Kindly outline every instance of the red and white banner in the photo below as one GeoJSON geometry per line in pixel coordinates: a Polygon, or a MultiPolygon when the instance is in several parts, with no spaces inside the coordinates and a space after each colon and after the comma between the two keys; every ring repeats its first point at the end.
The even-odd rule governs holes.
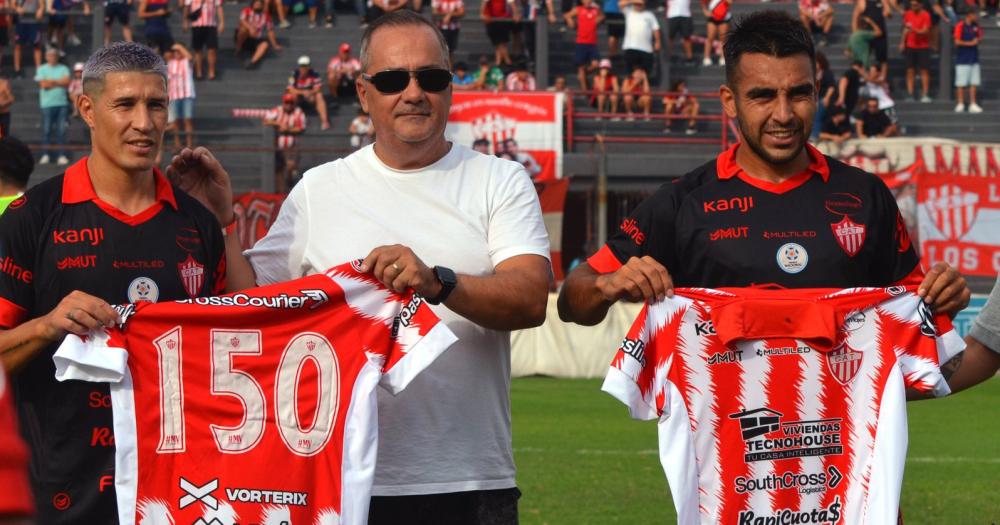
{"type": "Polygon", "coordinates": [[[544,221],[549,237],[551,262],[556,282],[563,281],[561,253],[564,210],[566,197],[569,186],[569,178],[565,179],[553,180],[534,183],[538,194],[544,221]]]}
{"type": "Polygon", "coordinates": [[[534,181],[544,181],[562,178],[563,122],[564,94],[552,92],[454,92],[446,134],[449,140],[478,150],[484,153],[505,157],[523,163],[534,181]]]}
{"type": "Polygon", "coordinates": [[[277,194],[254,192],[249,192],[234,197],[234,213],[236,217],[236,231],[243,249],[249,249],[260,239],[264,237],[277,216],[285,196],[277,194]]]}
{"type": "Polygon", "coordinates": [[[1000,177],[957,176],[950,173],[924,173],[919,176],[917,190],[919,237],[926,266],[943,260],[963,273],[970,275],[995,276],[1000,270],[1000,188],[1000,177]]]}

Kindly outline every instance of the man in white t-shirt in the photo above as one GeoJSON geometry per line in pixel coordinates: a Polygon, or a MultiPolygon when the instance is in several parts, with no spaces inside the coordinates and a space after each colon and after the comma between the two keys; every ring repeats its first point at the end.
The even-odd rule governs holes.
{"type": "MultiPolygon", "coordinates": [[[[517,524],[517,491],[511,442],[509,331],[540,325],[544,320],[550,274],[549,246],[537,197],[529,176],[520,164],[481,154],[445,140],[444,133],[452,96],[447,45],[437,27],[411,11],[402,10],[381,16],[366,28],[361,49],[362,74],[356,85],[362,107],[370,114],[377,138],[374,145],[308,171],[290,193],[268,235],[242,256],[235,235],[227,240],[227,289],[284,281],[311,274],[352,258],[365,257],[364,268],[383,284],[397,290],[412,288],[424,296],[459,339],[447,357],[436,361],[398,397],[379,394],[379,444],[369,524],[517,524]]],[[[227,206],[228,176],[205,149],[181,151],[170,166],[185,187],[226,220],[232,213],[227,206]]]]}
{"type": "Polygon", "coordinates": [[[693,21],[690,8],[691,0],[668,0],[667,17],[668,38],[672,49],[676,38],[680,36],[685,60],[690,63],[694,62],[692,45],[693,25],[693,21]]]}
{"type": "Polygon", "coordinates": [[[660,26],[653,12],[646,9],[645,0],[621,0],[619,4],[624,14],[625,20],[625,32],[623,42],[624,57],[627,71],[631,72],[637,67],[644,69],[650,77],[654,76],[654,61],[661,48],[660,26]]]}

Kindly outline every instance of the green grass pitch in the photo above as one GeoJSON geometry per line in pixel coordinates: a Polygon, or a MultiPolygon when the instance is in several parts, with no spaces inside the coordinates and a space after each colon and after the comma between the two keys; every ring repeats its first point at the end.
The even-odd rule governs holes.
{"type": "MultiPolygon", "coordinates": [[[[658,461],[655,422],[631,421],[624,406],[600,390],[600,380],[573,380],[532,377],[513,380],[512,389],[514,448],[521,491],[520,512],[522,525],[651,524],[675,524],[675,517],[665,478],[658,461]]],[[[1000,525],[1000,379],[996,379],[950,398],[908,403],[910,440],[902,498],[902,507],[906,525],[1000,525]]]]}

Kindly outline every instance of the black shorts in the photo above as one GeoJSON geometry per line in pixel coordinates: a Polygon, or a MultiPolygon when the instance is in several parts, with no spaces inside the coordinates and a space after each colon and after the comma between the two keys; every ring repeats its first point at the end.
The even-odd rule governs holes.
{"type": "Polygon", "coordinates": [[[129,5],[125,3],[110,3],[105,6],[104,25],[111,25],[114,20],[118,20],[121,25],[125,26],[129,25],[129,18],[130,12],[129,5]]]}
{"type": "Polygon", "coordinates": [[[0,113],[0,137],[7,136],[9,133],[10,127],[11,115],[9,111],[4,113],[0,113]]]}
{"type": "Polygon", "coordinates": [[[521,493],[517,488],[408,496],[375,496],[371,498],[368,525],[515,525],[519,522],[517,504],[521,493]]]}
{"type": "Polygon", "coordinates": [[[10,39],[9,34],[8,26],[0,26],[0,48],[3,48],[7,46],[10,39]]]}
{"type": "Polygon", "coordinates": [[[685,40],[690,39],[693,34],[693,19],[690,17],[675,17],[667,19],[668,29],[668,35],[671,40],[679,36],[685,40]]]}
{"type": "Polygon", "coordinates": [[[731,15],[727,15],[727,16],[720,20],[713,17],[709,17],[706,21],[709,25],[710,24],[717,26],[724,25],[728,25],[731,20],[731,15]]]}
{"type": "Polygon", "coordinates": [[[608,36],[620,39],[624,37],[625,31],[625,23],[624,14],[620,13],[607,13],[605,16],[605,22],[607,29],[608,36]]]}
{"type": "Polygon", "coordinates": [[[158,33],[150,33],[145,35],[147,46],[151,48],[156,49],[162,54],[173,46],[174,42],[170,33],[166,32],[158,33]]]}
{"type": "Polygon", "coordinates": [[[218,27],[210,26],[208,27],[191,27],[191,42],[192,50],[199,51],[205,48],[216,50],[218,49],[218,27]]]}
{"type": "Polygon", "coordinates": [[[492,45],[505,44],[510,42],[511,37],[512,23],[509,21],[494,21],[486,23],[486,29],[487,35],[492,45]]]}
{"type": "Polygon", "coordinates": [[[874,53],[876,62],[881,64],[888,62],[888,42],[883,32],[883,36],[876,38],[871,41],[871,48],[874,53]]]}
{"type": "Polygon", "coordinates": [[[654,55],[643,51],[632,49],[626,49],[624,52],[624,58],[626,66],[626,71],[630,73],[637,67],[644,69],[648,75],[652,75],[654,63],[654,55]]]}
{"type": "Polygon", "coordinates": [[[930,48],[919,49],[907,48],[902,52],[907,69],[915,68],[924,70],[929,69],[930,61],[930,48]]]}
{"type": "Polygon", "coordinates": [[[442,34],[444,37],[448,47],[450,53],[454,53],[457,47],[459,33],[459,29],[441,29],[442,34]]]}
{"type": "Polygon", "coordinates": [[[243,51],[250,52],[254,52],[261,43],[266,41],[262,38],[247,37],[247,39],[243,43],[241,49],[243,51]]]}

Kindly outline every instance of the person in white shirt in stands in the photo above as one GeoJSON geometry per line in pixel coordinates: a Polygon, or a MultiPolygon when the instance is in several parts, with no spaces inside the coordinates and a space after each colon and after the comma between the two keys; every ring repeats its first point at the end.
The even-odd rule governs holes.
{"type": "MultiPolygon", "coordinates": [[[[377,142],[344,158],[310,169],[290,193],[268,235],[243,255],[235,235],[227,239],[227,284],[230,290],[298,278],[362,256],[364,269],[383,284],[397,290],[413,288],[460,339],[446,355],[432,363],[399,397],[379,394],[379,441],[369,525],[411,524],[516,525],[518,492],[511,443],[509,331],[537,326],[544,322],[550,277],[549,245],[535,189],[522,165],[475,152],[445,139],[444,132],[451,103],[451,79],[446,42],[435,25],[410,10],[384,14],[366,28],[361,49],[362,75],[356,84],[361,105],[372,116],[377,142]]],[[[206,149],[181,151],[170,167],[182,186],[225,219],[232,215],[229,176],[206,149]]]]}
{"type": "Polygon", "coordinates": [[[646,0],[621,0],[619,4],[625,16],[625,33],[623,41],[624,56],[627,71],[631,71],[637,67],[644,69],[649,76],[653,76],[656,57],[659,53],[661,48],[661,41],[660,26],[652,12],[646,9],[646,0]]]}
{"type": "Polygon", "coordinates": [[[667,11],[667,16],[668,40],[672,50],[674,43],[676,37],[680,36],[685,63],[694,63],[692,42],[693,28],[693,21],[690,8],[691,0],[668,0],[667,11]]]}

